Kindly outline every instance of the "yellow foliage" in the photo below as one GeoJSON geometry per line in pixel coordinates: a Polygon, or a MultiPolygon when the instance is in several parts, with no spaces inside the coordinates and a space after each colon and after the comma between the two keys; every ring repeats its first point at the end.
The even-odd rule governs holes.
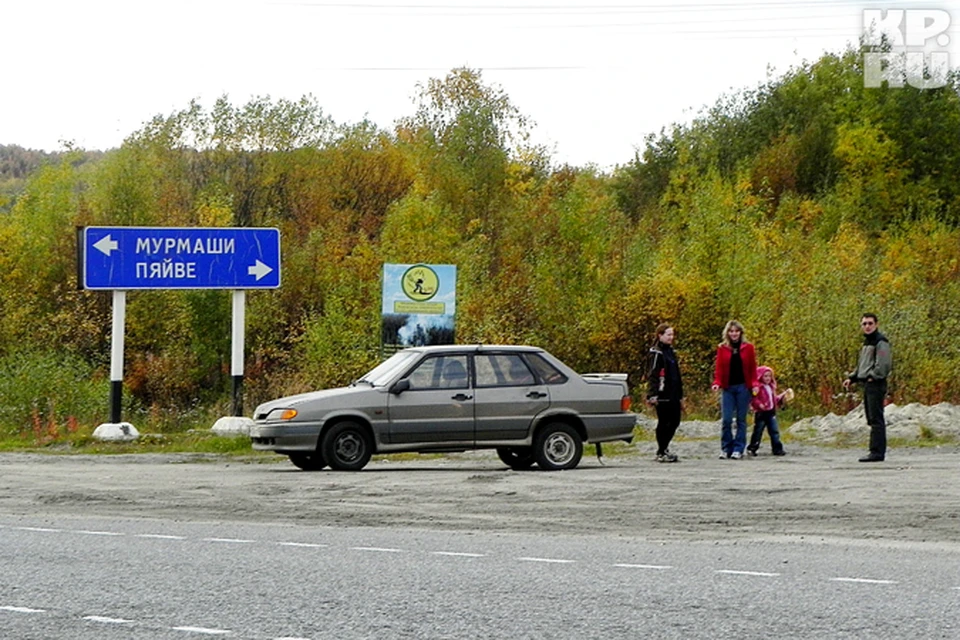
{"type": "Polygon", "coordinates": [[[864,255],[868,250],[868,241],[859,226],[849,222],[844,222],[830,243],[831,253],[836,260],[839,268],[843,270],[855,270],[864,262],[864,255]]]}
{"type": "Polygon", "coordinates": [[[227,227],[231,225],[233,216],[230,207],[221,204],[204,202],[198,205],[196,215],[198,225],[202,227],[227,227]]]}

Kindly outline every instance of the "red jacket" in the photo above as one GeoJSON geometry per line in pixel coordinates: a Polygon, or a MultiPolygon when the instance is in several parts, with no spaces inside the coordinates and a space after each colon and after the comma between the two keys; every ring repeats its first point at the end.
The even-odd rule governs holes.
{"type": "MultiPolygon", "coordinates": [[[[717,350],[714,380],[713,384],[725,389],[730,386],[729,381],[730,362],[733,354],[731,349],[722,343],[717,350]]],[[[744,342],[740,348],[740,355],[743,367],[744,382],[747,387],[753,389],[757,389],[757,369],[755,351],[752,344],[744,342]]]]}

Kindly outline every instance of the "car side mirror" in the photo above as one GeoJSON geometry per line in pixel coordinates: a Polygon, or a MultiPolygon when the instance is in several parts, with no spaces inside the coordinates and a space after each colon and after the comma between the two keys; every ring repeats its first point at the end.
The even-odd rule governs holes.
{"type": "Polygon", "coordinates": [[[391,394],[398,395],[404,391],[408,390],[410,387],[410,383],[409,379],[405,378],[398,381],[392,385],[389,391],[391,394]]]}

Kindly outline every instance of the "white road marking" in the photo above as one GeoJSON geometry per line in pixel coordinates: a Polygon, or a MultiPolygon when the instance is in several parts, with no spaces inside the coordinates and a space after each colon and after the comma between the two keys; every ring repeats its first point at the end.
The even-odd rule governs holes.
{"type": "Polygon", "coordinates": [[[0,610],[8,611],[16,613],[45,613],[46,611],[42,609],[37,609],[25,607],[11,606],[0,606],[0,610]]]}
{"type": "Polygon", "coordinates": [[[872,584],[897,584],[897,581],[859,578],[839,577],[830,579],[833,581],[857,583],[872,584]]]}
{"type": "Polygon", "coordinates": [[[673,566],[661,565],[637,564],[627,564],[615,564],[614,567],[628,568],[651,569],[660,570],[664,570],[673,569],[673,566]]]}
{"type": "Polygon", "coordinates": [[[459,552],[439,551],[432,552],[430,553],[437,555],[457,557],[484,557],[486,554],[472,553],[459,552]]]}
{"type": "Polygon", "coordinates": [[[520,561],[529,562],[552,563],[574,563],[574,560],[564,559],[543,558],[529,557],[522,557],[517,559],[520,561]]]}
{"type": "Polygon", "coordinates": [[[14,527],[15,529],[23,531],[38,532],[62,532],[62,529],[45,528],[39,527],[14,527]]]}
{"type": "Polygon", "coordinates": [[[124,536],[124,533],[116,532],[105,531],[83,530],[78,530],[73,533],[84,535],[105,536],[124,536]]]}
{"type": "Polygon", "coordinates": [[[716,573],[732,575],[740,575],[764,577],[775,577],[780,575],[779,573],[763,572],[752,571],[736,570],[717,570],[716,573]]]}
{"type": "Polygon", "coordinates": [[[137,534],[136,537],[148,539],[178,540],[184,540],[187,538],[183,536],[172,535],[154,534],[137,534]]]}
{"type": "Polygon", "coordinates": [[[132,620],[129,620],[118,618],[91,615],[81,618],[84,620],[109,624],[129,624],[133,622],[132,620]]]}
{"type": "Polygon", "coordinates": [[[313,543],[287,542],[279,542],[278,545],[283,546],[295,547],[306,548],[326,548],[330,545],[323,544],[313,543]]]}
{"type": "Polygon", "coordinates": [[[219,538],[204,538],[201,540],[205,542],[224,543],[245,544],[254,543],[256,540],[248,539],[241,539],[219,538]]]}
{"type": "Polygon", "coordinates": [[[351,550],[362,551],[381,552],[396,553],[400,553],[403,551],[401,549],[391,548],[369,547],[351,547],[351,550]]]}
{"type": "Polygon", "coordinates": [[[207,628],[187,626],[181,626],[179,627],[172,627],[172,630],[188,632],[189,633],[194,633],[210,635],[226,635],[232,633],[232,632],[228,630],[207,628]]]}

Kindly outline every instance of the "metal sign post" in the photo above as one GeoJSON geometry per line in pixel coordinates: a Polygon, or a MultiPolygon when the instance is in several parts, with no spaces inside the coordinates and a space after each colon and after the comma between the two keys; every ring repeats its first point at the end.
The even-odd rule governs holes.
{"type": "Polygon", "coordinates": [[[243,398],[242,391],[244,368],[245,309],[245,290],[234,290],[232,298],[232,342],[231,363],[232,385],[232,415],[236,417],[243,417],[243,398]]]}
{"type": "Polygon", "coordinates": [[[113,307],[111,345],[110,396],[110,423],[121,423],[121,409],[123,366],[124,338],[126,291],[116,289],[113,293],[113,307]]]}

